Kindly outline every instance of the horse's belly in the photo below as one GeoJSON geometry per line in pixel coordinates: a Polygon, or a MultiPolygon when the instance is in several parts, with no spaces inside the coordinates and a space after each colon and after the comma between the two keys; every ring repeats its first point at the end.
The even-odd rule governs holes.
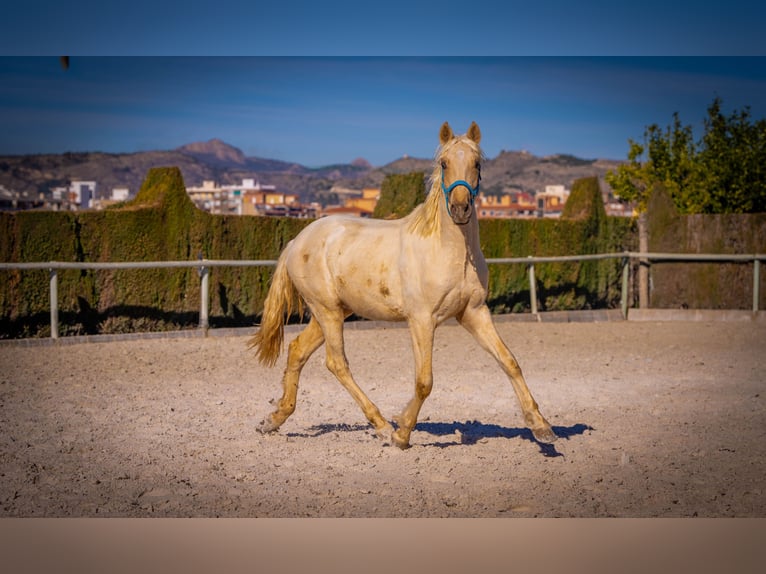
{"type": "Polygon", "coordinates": [[[368,280],[362,288],[350,286],[340,287],[339,292],[340,300],[345,308],[357,315],[371,320],[400,321],[406,318],[403,307],[400,303],[401,299],[395,294],[392,286],[381,280],[377,284],[368,280]]]}

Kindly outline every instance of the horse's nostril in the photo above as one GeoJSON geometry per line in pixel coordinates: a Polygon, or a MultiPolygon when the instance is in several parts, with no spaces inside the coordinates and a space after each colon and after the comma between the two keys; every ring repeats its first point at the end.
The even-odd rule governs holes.
{"type": "Polygon", "coordinates": [[[459,220],[463,220],[467,219],[470,213],[470,205],[461,203],[462,204],[450,205],[450,211],[454,219],[459,220]]]}

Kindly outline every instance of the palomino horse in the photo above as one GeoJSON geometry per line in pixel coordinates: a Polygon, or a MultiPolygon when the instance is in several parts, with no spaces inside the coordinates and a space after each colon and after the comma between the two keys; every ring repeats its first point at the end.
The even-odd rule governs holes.
{"type": "Polygon", "coordinates": [[[283,394],[276,410],[261,423],[259,431],[274,432],[294,412],[300,372],[312,353],[324,342],[326,346],[326,366],[355,399],[380,438],[391,441],[402,449],[407,448],[421,408],[432,389],[432,355],[435,327],[454,316],[497,361],[508,376],[519,401],[526,422],[538,442],[551,443],[556,437],[529,391],[517,361],[498,335],[486,303],[488,271],[479,243],[478,224],[473,205],[479,187],[481,160],[480,129],[474,121],[465,135],[456,137],[446,121],[441,127],[431,189],[424,203],[417,206],[408,216],[397,220],[364,220],[352,217],[331,216],[311,223],[288,244],[280,256],[265,303],[262,325],[250,342],[262,364],[273,366],[283,346],[285,314],[305,302],[312,314],[309,324],[290,344],[283,379],[283,394]],[[415,394],[395,421],[396,431],[354,381],[344,352],[343,322],[352,313],[373,320],[408,321],[415,358],[415,394]]]}

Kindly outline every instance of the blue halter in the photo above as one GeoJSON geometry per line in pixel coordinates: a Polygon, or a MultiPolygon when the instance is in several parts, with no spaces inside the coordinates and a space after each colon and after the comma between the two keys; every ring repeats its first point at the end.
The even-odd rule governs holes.
{"type": "Polygon", "coordinates": [[[479,192],[480,182],[480,175],[475,188],[470,185],[466,180],[456,180],[447,188],[444,182],[444,170],[442,167],[441,174],[441,187],[444,194],[447,210],[450,215],[451,215],[449,204],[449,196],[455,187],[460,186],[466,187],[470,193],[470,202],[472,206],[475,199],[479,192]]]}

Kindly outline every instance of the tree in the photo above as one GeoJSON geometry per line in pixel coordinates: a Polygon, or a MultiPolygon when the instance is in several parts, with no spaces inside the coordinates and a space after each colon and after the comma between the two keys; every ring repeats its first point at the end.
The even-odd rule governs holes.
{"type": "MultiPolygon", "coordinates": [[[[604,177],[618,197],[627,201],[635,203],[638,217],[639,252],[648,252],[648,231],[646,217],[646,209],[655,181],[650,162],[641,160],[646,147],[630,139],[629,142],[628,163],[620,165],[616,172],[609,171],[604,177]]],[[[648,308],[649,302],[648,260],[642,259],[639,266],[638,280],[639,308],[648,308]]],[[[645,140],[648,135],[645,131],[645,140]]]]}
{"type": "Polygon", "coordinates": [[[635,203],[638,213],[643,213],[646,209],[652,181],[652,176],[648,164],[643,158],[645,146],[629,138],[629,150],[627,156],[627,163],[619,165],[616,171],[608,171],[605,175],[605,179],[619,198],[628,202],[635,203]]]}
{"type": "MultiPolygon", "coordinates": [[[[750,213],[766,211],[766,119],[751,124],[749,107],[725,117],[721,111],[722,100],[716,97],[708,108],[708,115],[704,123],[706,132],[698,142],[694,142],[692,128],[681,123],[678,113],[673,113],[673,123],[663,131],[655,123],[645,128],[643,145],[629,139],[628,161],[606,175],[606,180],[619,198],[635,203],[638,213],[639,251],[648,252],[648,233],[645,211],[653,191],[661,186],[666,189],[680,213],[750,213]]],[[[643,307],[648,304],[648,269],[645,261],[639,269],[639,305],[643,307]]]]}
{"type": "Polygon", "coordinates": [[[656,123],[648,126],[644,133],[644,145],[629,139],[628,163],[620,165],[616,172],[606,173],[606,180],[612,187],[616,195],[625,200],[636,203],[636,208],[639,213],[645,211],[651,193],[655,185],[663,184],[677,203],[689,203],[686,198],[696,196],[698,187],[698,166],[696,162],[697,154],[691,127],[682,125],[678,113],[673,113],[673,124],[663,131],[656,123]]]}
{"type": "Polygon", "coordinates": [[[664,130],[653,124],[645,128],[643,145],[629,139],[628,162],[606,176],[607,181],[618,196],[627,201],[635,202],[639,213],[644,211],[654,186],[660,184],[667,189],[680,213],[749,213],[766,211],[766,119],[752,123],[749,108],[734,112],[728,117],[721,112],[722,100],[716,97],[708,109],[704,134],[698,142],[694,142],[692,128],[681,123],[678,113],[673,113],[673,123],[664,130]]]}
{"type": "Polygon", "coordinates": [[[701,186],[708,191],[704,202],[694,206],[702,213],[743,213],[766,212],[766,120],[762,119],[752,124],[749,106],[740,111],[735,110],[729,117],[724,116],[721,110],[722,101],[717,97],[708,109],[708,116],[705,121],[705,131],[698,159],[701,176],[701,186]]]}

